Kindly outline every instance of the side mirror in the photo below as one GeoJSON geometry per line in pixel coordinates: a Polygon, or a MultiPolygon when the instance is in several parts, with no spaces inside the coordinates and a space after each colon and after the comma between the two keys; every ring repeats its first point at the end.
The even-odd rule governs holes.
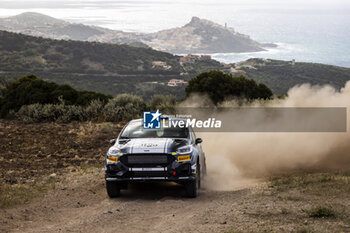
{"type": "Polygon", "coordinates": [[[202,143],[203,140],[201,138],[197,138],[195,141],[196,144],[202,143]]]}
{"type": "Polygon", "coordinates": [[[116,139],[112,139],[111,138],[110,143],[112,146],[116,143],[116,139]]]}

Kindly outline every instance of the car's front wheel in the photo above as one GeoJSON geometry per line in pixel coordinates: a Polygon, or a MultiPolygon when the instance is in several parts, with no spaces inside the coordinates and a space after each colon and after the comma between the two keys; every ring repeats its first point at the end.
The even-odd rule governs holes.
{"type": "Polygon", "coordinates": [[[197,164],[197,169],[195,179],[186,183],[185,185],[187,196],[190,197],[194,198],[197,197],[198,193],[198,191],[200,184],[200,167],[198,163],[197,164]]]}
{"type": "Polygon", "coordinates": [[[117,182],[110,181],[106,181],[106,185],[107,193],[110,198],[112,198],[120,196],[120,191],[121,187],[119,183],[117,182]]]}

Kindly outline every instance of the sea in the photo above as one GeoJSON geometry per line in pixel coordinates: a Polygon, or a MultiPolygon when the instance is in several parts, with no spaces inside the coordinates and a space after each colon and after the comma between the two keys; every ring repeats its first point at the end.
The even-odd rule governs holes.
{"type": "Polygon", "coordinates": [[[329,64],[346,67],[350,67],[350,2],[345,0],[282,0],[202,0],[179,0],[175,1],[165,0],[87,0],[83,1],[71,0],[56,1],[52,0],[20,0],[16,1],[0,0],[0,17],[7,17],[26,12],[37,12],[45,14],[72,22],[100,26],[112,29],[134,32],[155,32],[160,30],[183,26],[190,21],[193,16],[211,20],[222,25],[234,28],[238,32],[249,35],[253,39],[259,42],[269,42],[277,44],[278,48],[271,48],[261,52],[247,53],[223,53],[211,54],[213,58],[226,63],[236,62],[256,57],[285,60],[290,60],[294,59],[298,62],[309,62],[329,64]]]}

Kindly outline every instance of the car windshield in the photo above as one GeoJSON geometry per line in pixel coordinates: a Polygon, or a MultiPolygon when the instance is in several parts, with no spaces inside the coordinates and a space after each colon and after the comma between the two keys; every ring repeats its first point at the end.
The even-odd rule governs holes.
{"type": "Polygon", "coordinates": [[[121,139],[142,138],[187,138],[189,133],[189,132],[188,128],[184,127],[182,128],[178,127],[174,127],[168,128],[163,127],[160,129],[144,129],[142,123],[143,122],[130,122],[127,126],[123,131],[120,136],[121,139]]]}

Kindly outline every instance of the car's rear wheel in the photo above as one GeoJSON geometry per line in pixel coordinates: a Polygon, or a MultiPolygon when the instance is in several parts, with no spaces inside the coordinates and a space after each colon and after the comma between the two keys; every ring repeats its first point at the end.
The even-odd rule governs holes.
{"type": "Polygon", "coordinates": [[[185,185],[187,196],[190,197],[194,198],[197,197],[198,193],[198,190],[200,186],[200,167],[198,162],[197,165],[197,169],[196,173],[195,180],[187,182],[185,185]]]}
{"type": "Polygon", "coordinates": [[[117,182],[110,181],[106,181],[106,185],[107,193],[110,198],[112,198],[120,196],[120,191],[121,187],[119,183],[117,182]]]}

